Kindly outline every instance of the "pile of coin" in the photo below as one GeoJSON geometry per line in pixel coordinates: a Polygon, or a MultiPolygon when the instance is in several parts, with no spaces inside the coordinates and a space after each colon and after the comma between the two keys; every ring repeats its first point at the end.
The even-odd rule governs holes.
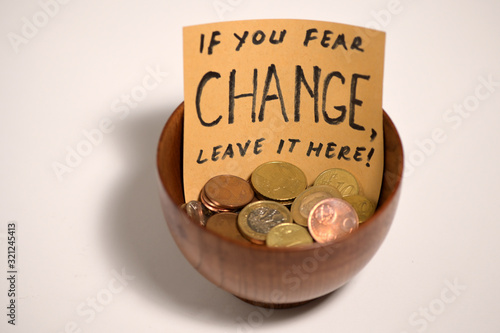
{"type": "Polygon", "coordinates": [[[306,177],[301,169],[290,163],[279,161],[271,161],[263,164],[256,168],[248,181],[233,175],[223,175],[215,176],[206,183],[200,193],[199,201],[191,201],[182,206],[190,218],[215,233],[238,242],[250,243],[275,247],[285,247],[310,244],[314,242],[325,243],[341,239],[355,230],[375,212],[376,205],[362,195],[362,191],[355,177],[347,170],[336,168],[326,170],[318,176],[309,188],[306,177]]]}

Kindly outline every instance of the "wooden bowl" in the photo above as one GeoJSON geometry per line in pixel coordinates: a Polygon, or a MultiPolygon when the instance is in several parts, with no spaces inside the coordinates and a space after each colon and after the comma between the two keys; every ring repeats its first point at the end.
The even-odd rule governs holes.
{"type": "Polygon", "coordinates": [[[166,124],[159,140],[157,155],[157,166],[159,175],[161,204],[170,231],[177,245],[185,257],[197,271],[214,284],[240,298],[255,305],[281,308],[299,305],[332,292],[346,283],[365,266],[374,255],[387,235],[394,216],[400,195],[403,166],[403,157],[402,144],[396,128],[385,111],[383,117],[385,162],[384,174],[378,207],[374,215],[360,226],[358,230],[340,242],[327,244],[315,243],[307,247],[295,248],[270,248],[263,246],[240,244],[224,238],[204,228],[190,219],[179,207],[184,202],[182,176],[182,152],[184,107],[183,102],[173,113],[166,124]]]}

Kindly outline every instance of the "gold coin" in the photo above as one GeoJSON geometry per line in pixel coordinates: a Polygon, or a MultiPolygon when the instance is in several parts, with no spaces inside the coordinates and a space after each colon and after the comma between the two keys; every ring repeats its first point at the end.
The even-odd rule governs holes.
{"type": "Polygon", "coordinates": [[[251,183],[255,191],[262,197],[272,200],[287,202],[292,200],[302,192],[307,186],[307,180],[305,174],[301,169],[290,163],[279,161],[271,161],[263,164],[256,168],[251,176],[251,183]]]}
{"type": "Polygon", "coordinates": [[[244,206],[251,202],[254,196],[254,192],[250,184],[245,180],[239,177],[231,175],[220,175],[212,178],[205,184],[204,189],[205,195],[209,202],[213,203],[215,206],[226,209],[235,210],[244,206]]]}
{"type": "Polygon", "coordinates": [[[303,245],[312,244],[313,240],[307,229],[299,225],[292,223],[281,223],[271,229],[268,233],[266,239],[266,245],[272,247],[289,247],[299,245],[303,245]]]}
{"type": "Polygon", "coordinates": [[[335,187],[339,190],[343,197],[351,195],[359,194],[359,187],[358,183],[356,179],[351,173],[346,170],[338,168],[333,168],[324,171],[318,176],[314,182],[314,186],[319,185],[330,185],[335,187]]]}
{"type": "Polygon", "coordinates": [[[294,222],[300,225],[307,227],[309,214],[312,209],[316,204],[324,199],[333,197],[337,198],[341,198],[342,196],[338,189],[332,186],[328,185],[317,185],[309,188],[304,191],[296,198],[291,207],[291,212],[294,222]]]}
{"type": "Polygon", "coordinates": [[[209,218],[206,224],[206,228],[226,238],[234,240],[243,243],[250,243],[247,239],[242,236],[237,227],[238,213],[224,212],[223,213],[215,214],[209,218]]]}
{"type": "Polygon", "coordinates": [[[358,216],[360,223],[364,222],[374,214],[376,208],[375,204],[365,197],[361,195],[353,195],[342,198],[351,204],[355,210],[358,216]]]}
{"type": "Polygon", "coordinates": [[[308,220],[308,228],[311,235],[318,243],[324,243],[341,239],[351,233],[358,228],[359,224],[358,217],[354,209],[349,203],[342,199],[336,198],[329,198],[321,201],[313,207],[308,220]]]}
{"type": "Polygon", "coordinates": [[[181,209],[183,209],[187,214],[190,219],[199,224],[203,226],[205,226],[208,218],[211,214],[210,212],[201,202],[197,201],[189,201],[189,202],[182,205],[181,204],[181,209]]]}
{"type": "Polygon", "coordinates": [[[294,199],[290,200],[278,200],[270,198],[264,196],[259,193],[255,193],[255,198],[257,198],[257,201],[274,201],[279,203],[288,207],[293,203],[294,199]]]}
{"type": "Polygon", "coordinates": [[[256,244],[264,244],[266,239],[267,234],[272,227],[282,223],[291,223],[292,219],[291,214],[285,206],[279,203],[272,201],[256,201],[244,207],[238,215],[238,228],[245,238],[256,244]]]}

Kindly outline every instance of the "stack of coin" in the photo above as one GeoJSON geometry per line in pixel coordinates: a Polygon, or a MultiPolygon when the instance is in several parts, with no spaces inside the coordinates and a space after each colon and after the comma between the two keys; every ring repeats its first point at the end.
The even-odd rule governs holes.
{"type": "Polygon", "coordinates": [[[249,203],[254,199],[254,193],[250,184],[242,178],[231,175],[220,175],[212,178],[206,183],[200,193],[200,200],[206,208],[215,213],[237,211],[249,203]]]}

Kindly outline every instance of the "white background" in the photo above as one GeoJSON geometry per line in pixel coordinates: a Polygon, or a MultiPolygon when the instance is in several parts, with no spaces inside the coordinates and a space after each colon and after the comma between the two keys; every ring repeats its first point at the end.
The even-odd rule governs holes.
{"type": "Polygon", "coordinates": [[[0,4],[0,134],[1,138],[0,189],[0,332],[320,332],[497,332],[500,328],[499,202],[500,44],[500,1],[379,0],[375,1],[276,1],[222,0],[192,1],[118,1],[76,0],[43,10],[42,2],[30,0],[0,4]],[[173,242],[163,218],[157,194],[155,152],[159,134],[171,112],[183,99],[182,26],[220,21],[260,18],[293,18],[322,20],[377,28],[387,32],[383,105],[401,133],[406,155],[406,173],[399,208],[388,237],[374,259],[348,285],[328,297],[294,309],[268,312],[244,303],[209,283],[188,264],[173,242]],[[17,326],[7,325],[7,222],[17,221],[17,326]],[[124,107],[123,96],[138,90],[149,71],[160,71],[157,84],[134,106],[124,107]],[[53,163],[68,165],[66,160],[77,147],[89,153],[57,175],[53,163]],[[106,132],[89,149],[84,133],[94,133],[104,121],[106,132]],[[442,133],[439,142],[430,143],[435,130],[442,133]],[[30,30],[27,21],[41,25],[30,30]]]}

